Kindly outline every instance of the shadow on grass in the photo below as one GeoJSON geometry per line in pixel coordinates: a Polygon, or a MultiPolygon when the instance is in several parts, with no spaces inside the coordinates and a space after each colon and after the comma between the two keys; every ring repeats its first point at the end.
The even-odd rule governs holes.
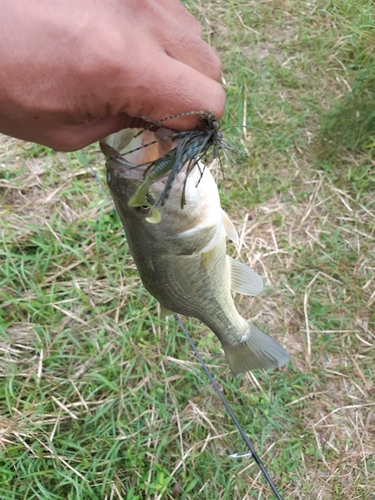
{"type": "Polygon", "coordinates": [[[333,160],[344,149],[348,150],[355,153],[369,153],[372,157],[375,153],[375,67],[373,62],[358,74],[353,83],[352,90],[349,92],[325,114],[322,116],[320,132],[315,143],[315,149],[319,158],[333,160]]]}

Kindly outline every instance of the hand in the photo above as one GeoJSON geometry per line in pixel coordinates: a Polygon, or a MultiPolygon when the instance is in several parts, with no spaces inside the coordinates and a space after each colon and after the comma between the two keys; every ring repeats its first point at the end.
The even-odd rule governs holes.
{"type": "MultiPolygon", "coordinates": [[[[222,115],[225,103],[224,90],[218,82],[221,75],[221,63],[215,52],[201,39],[201,27],[192,15],[176,0],[66,0],[62,1],[40,0],[2,0],[0,8],[0,132],[22,139],[40,143],[62,151],[76,150],[122,128],[137,126],[140,116],[155,121],[169,115],[196,110],[212,110],[219,119],[222,115]]],[[[186,116],[168,122],[168,126],[183,130],[195,128],[200,116],[186,116]]]]}

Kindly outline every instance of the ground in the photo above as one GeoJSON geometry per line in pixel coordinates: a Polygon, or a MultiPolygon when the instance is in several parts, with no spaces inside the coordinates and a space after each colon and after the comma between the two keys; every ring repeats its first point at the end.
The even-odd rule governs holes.
{"type": "MultiPolygon", "coordinates": [[[[213,166],[223,205],[238,229],[241,246],[228,245],[228,252],[254,268],[263,277],[265,289],[257,298],[234,297],[240,313],[265,329],[289,351],[292,361],[279,371],[256,371],[234,380],[215,335],[198,322],[183,320],[284,499],[371,500],[375,497],[375,220],[374,5],[372,1],[222,1],[190,2],[189,7],[204,25],[205,37],[222,56],[228,104],[222,126],[226,140],[248,154],[235,156],[235,165],[213,166]]],[[[64,154],[2,136],[0,142],[1,245],[0,250],[0,488],[1,499],[269,499],[273,495],[252,459],[229,459],[228,450],[247,451],[174,319],[158,319],[158,306],[141,285],[119,221],[81,152],[64,154]]],[[[104,162],[96,144],[84,151],[97,175],[104,180],[104,162]]]]}

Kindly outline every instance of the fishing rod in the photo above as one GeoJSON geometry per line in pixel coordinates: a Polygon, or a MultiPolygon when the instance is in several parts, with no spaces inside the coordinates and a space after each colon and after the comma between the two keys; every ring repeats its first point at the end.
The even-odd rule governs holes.
{"type": "MultiPolygon", "coordinates": [[[[238,430],[243,440],[249,449],[249,453],[241,454],[236,453],[230,454],[230,458],[242,458],[253,457],[273,492],[278,500],[283,500],[281,496],[264,466],[255,449],[238,421],[234,413],[221,390],[217,384],[210,371],[181,320],[178,314],[173,314],[176,320],[203,368],[224,406],[238,430]]],[[[109,200],[116,211],[113,201],[107,192],[104,186],[96,172],[91,165],[87,157],[83,151],[80,151],[93,176],[104,193],[106,198],[109,200]]]]}
{"type": "Polygon", "coordinates": [[[175,313],[174,318],[175,318],[186,337],[195,354],[207,375],[211,382],[216,392],[220,398],[226,409],[232,419],[245,443],[250,451],[250,453],[241,455],[235,454],[230,455],[231,458],[244,458],[250,456],[252,456],[266,479],[273,492],[278,500],[282,500],[282,498],[260,459],[246,434],[242,428],[228,402],[216,382],[190,336],[183,324],[179,316],[175,313]]]}

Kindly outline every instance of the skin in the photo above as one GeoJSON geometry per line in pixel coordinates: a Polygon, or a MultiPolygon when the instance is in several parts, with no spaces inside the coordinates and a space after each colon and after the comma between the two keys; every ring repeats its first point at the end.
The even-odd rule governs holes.
{"type": "MultiPolygon", "coordinates": [[[[169,115],[197,110],[210,110],[220,119],[223,113],[225,102],[224,90],[218,82],[221,75],[221,63],[214,50],[203,41],[200,23],[176,0],[65,0],[59,3],[48,0],[3,0],[0,5],[0,132],[25,140],[37,142],[62,151],[76,150],[120,129],[144,124],[141,118],[155,121],[169,115]]],[[[200,116],[187,116],[168,121],[168,126],[183,130],[194,129],[200,116]]]]}

